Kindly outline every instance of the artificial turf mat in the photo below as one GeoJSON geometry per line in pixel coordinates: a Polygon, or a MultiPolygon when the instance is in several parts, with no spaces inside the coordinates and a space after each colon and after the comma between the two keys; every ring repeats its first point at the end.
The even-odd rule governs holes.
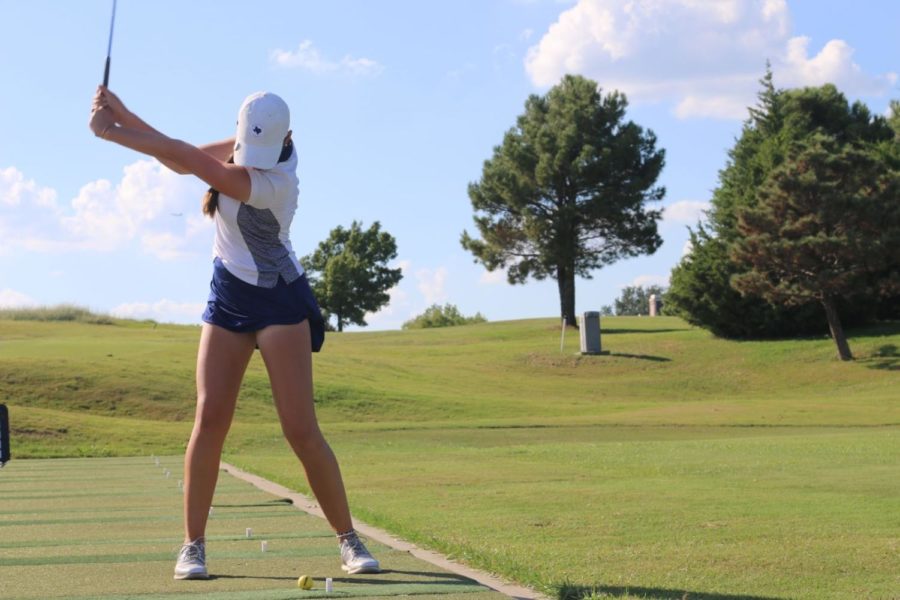
{"type": "Polygon", "coordinates": [[[212,579],[205,581],[174,581],[171,574],[182,537],[180,479],[181,457],[139,458],[59,459],[14,461],[0,472],[0,599],[32,599],[175,600],[201,597],[216,600],[286,600],[295,598],[338,597],[364,598],[404,595],[431,596],[446,600],[501,600],[504,596],[476,582],[370,540],[366,543],[382,564],[383,574],[347,576],[342,570],[333,533],[324,521],[296,509],[290,502],[272,496],[221,471],[207,531],[208,563],[212,579]],[[315,588],[307,591],[297,588],[296,579],[304,573],[314,578],[315,588]],[[324,593],[324,578],[331,577],[335,586],[331,594],[324,593]],[[267,552],[261,552],[261,541],[267,542],[267,552]],[[252,537],[247,538],[246,529],[252,527],[252,537]]]}

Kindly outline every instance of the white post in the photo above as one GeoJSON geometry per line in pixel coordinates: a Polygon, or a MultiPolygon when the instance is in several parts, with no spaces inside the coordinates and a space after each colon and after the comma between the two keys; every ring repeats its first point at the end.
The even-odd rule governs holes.
{"type": "Polygon", "coordinates": [[[560,352],[562,353],[564,350],[564,343],[566,324],[566,320],[564,315],[562,318],[562,328],[561,337],[560,352]]]}

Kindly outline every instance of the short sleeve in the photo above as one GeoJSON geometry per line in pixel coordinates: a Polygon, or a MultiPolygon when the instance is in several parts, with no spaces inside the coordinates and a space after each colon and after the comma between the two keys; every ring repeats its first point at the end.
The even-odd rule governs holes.
{"type": "Polygon", "coordinates": [[[248,168],[251,185],[250,196],[247,202],[248,205],[261,209],[270,208],[279,203],[284,192],[284,178],[280,173],[252,168],[248,168]]]}

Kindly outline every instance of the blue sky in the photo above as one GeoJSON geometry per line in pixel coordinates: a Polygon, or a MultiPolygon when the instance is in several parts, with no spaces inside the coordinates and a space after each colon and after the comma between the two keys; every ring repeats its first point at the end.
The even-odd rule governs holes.
{"type": "MultiPolygon", "coordinates": [[[[675,0],[605,0],[301,1],[119,0],[109,85],[134,111],[168,135],[197,144],[232,136],[238,107],[245,96],[260,89],[276,92],[288,100],[300,159],[300,204],[291,237],[299,257],[308,253],[336,226],[377,221],[396,238],[404,277],[386,308],[369,318],[370,329],[395,329],[433,303],[455,303],[464,314],[483,313],[490,321],[559,315],[557,284],[551,280],[510,287],[500,273],[488,274],[458,244],[463,229],[475,233],[466,188],[522,109],[528,94],[545,93],[565,72],[579,73],[629,95],[629,118],[654,131],[668,158],[659,182],[667,188],[660,231],[665,243],[654,255],[621,261],[576,284],[578,312],[611,304],[625,285],[663,283],[684,253],[688,228],[701,216],[769,58],[779,88],[833,83],[880,114],[898,97],[900,3],[891,1],[675,0]]],[[[151,159],[94,138],[86,128],[91,97],[103,71],[111,5],[110,0],[0,0],[0,302],[0,306],[50,305],[67,302],[122,316],[199,324],[211,271],[212,227],[198,212],[203,184],[171,173],[151,159]]]]}

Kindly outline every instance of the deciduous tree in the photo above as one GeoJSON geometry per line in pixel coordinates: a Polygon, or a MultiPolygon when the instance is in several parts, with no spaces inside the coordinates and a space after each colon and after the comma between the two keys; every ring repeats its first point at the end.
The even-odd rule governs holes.
{"type": "Polygon", "coordinates": [[[365,313],[377,311],[389,301],[388,290],[396,285],[402,278],[401,268],[388,268],[388,262],[397,256],[396,240],[389,233],[382,231],[379,221],[363,231],[361,223],[354,221],[348,230],[340,226],[331,231],[328,239],[320,243],[315,252],[303,258],[302,263],[321,307],[327,317],[335,316],[337,330],[341,332],[346,324],[366,325],[365,313]]]}

